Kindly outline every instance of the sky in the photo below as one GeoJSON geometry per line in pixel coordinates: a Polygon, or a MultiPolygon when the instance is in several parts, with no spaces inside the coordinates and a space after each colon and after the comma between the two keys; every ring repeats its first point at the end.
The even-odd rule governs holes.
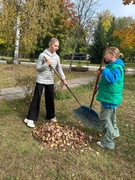
{"type": "Polygon", "coordinates": [[[132,4],[128,5],[124,5],[122,4],[122,0],[99,0],[99,7],[98,11],[101,12],[107,9],[111,12],[111,14],[115,16],[116,17],[130,16],[134,18],[135,18],[135,3],[133,6],[132,4]]]}

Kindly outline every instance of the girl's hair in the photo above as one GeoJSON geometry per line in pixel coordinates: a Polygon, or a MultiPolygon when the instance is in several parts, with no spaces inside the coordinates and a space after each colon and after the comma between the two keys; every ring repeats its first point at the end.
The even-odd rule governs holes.
{"type": "Polygon", "coordinates": [[[123,54],[121,53],[120,52],[119,57],[120,59],[124,60],[125,59],[123,54]]]}
{"type": "Polygon", "coordinates": [[[55,43],[55,42],[59,42],[60,41],[56,38],[51,38],[49,42],[49,46],[55,43]]]}
{"type": "Polygon", "coordinates": [[[116,47],[110,47],[106,50],[110,53],[113,54],[114,53],[117,59],[118,58],[122,58],[120,59],[124,60],[124,56],[121,52],[120,54],[120,50],[116,47]]]}

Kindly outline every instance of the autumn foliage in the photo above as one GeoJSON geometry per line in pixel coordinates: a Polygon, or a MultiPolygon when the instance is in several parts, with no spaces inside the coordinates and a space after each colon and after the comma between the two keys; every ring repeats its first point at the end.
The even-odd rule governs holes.
{"type": "Polygon", "coordinates": [[[123,0],[123,3],[124,5],[135,4],[135,0],[123,0]]]}
{"type": "Polygon", "coordinates": [[[120,38],[121,39],[122,39],[121,47],[125,48],[128,47],[131,49],[133,49],[135,45],[135,24],[131,24],[131,25],[125,28],[120,31],[116,31],[115,30],[114,35],[120,38]]]}

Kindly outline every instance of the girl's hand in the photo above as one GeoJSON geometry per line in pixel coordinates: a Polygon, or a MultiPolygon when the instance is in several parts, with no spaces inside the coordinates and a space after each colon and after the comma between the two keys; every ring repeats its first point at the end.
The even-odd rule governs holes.
{"type": "Polygon", "coordinates": [[[94,94],[96,94],[98,90],[98,88],[95,88],[94,90],[94,94]]]}
{"type": "Polygon", "coordinates": [[[99,85],[97,85],[94,89],[94,94],[96,94],[99,88],[99,85]]]}
{"type": "Polygon", "coordinates": [[[99,74],[101,74],[103,69],[105,68],[100,68],[102,69],[98,69],[97,72],[99,74]]]}
{"type": "Polygon", "coordinates": [[[46,59],[46,63],[49,67],[50,63],[50,60],[46,59]]]}
{"type": "Polygon", "coordinates": [[[44,56],[44,61],[49,67],[50,63],[50,60],[48,59],[44,56]]]}
{"type": "Polygon", "coordinates": [[[67,84],[67,82],[65,78],[63,81],[63,84],[67,84]]]}

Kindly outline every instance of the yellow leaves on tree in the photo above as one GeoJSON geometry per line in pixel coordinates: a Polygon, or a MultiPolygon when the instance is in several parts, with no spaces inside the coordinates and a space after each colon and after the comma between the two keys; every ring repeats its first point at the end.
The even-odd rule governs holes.
{"type": "Polygon", "coordinates": [[[124,5],[135,4],[135,0],[123,0],[123,3],[124,5]]]}
{"type": "Polygon", "coordinates": [[[135,46],[135,23],[133,24],[131,24],[131,26],[125,28],[120,31],[116,31],[114,32],[114,36],[115,36],[119,37],[122,41],[121,45],[120,46],[124,48],[128,48],[133,49],[135,46]]]}

